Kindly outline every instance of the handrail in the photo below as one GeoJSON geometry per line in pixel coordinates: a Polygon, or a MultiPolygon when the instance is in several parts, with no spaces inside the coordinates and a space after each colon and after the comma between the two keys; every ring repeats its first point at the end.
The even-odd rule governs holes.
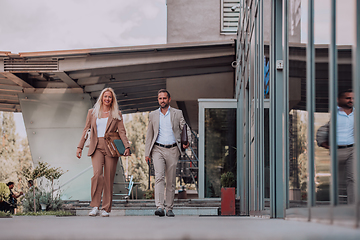
{"type": "Polygon", "coordinates": [[[114,182],[114,184],[128,184],[128,187],[124,187],[128,190],[128,193],[126,194],[117,193],[113,193],[113,195],[118,196],[125,196],[125,198],[131,197],[130,196],[134,183],[133,179],[133,175],[131,175],[130,178],[129,182],[114,182]]]}
{"type": "Polygon", "coordinates": [[[128,194],[128,198],[130,195],[134,184],[133,179],[133,175],[131,175],[129,183],[128,191],[129,189],[128,194]]]}
{"type": "Polygon", "coordinates": [[[194,137],[198,140],[199,140],[196,133],[192,130],[190,128],[190,130],[192,134],[193,136],[194,134],[194,137]]]}
{"type": "MultiPolygon", "coordinates": [[[[189,146],[193,154],[193,155],[196,159],[196,161],[200,161],[199,160],[192,147],[190,146],[189,146]]],[[[185,154],[187,155],[186,152],[185,154]]]]}
{"type": "Polygon", "coordinates": [[[79,176],[83,174],[87,171],[92,168],[92,165],[88,167],[73,177],[64,183],[56,189],[53,190],[53,192],[60,190],[60,188],[61,188],[72,181],[79,177],[79,176]]]}
{"type": "MultiPolygon", "coordinates": [[[[195,164],[192,159],[188,156],[188,154],[185,152],[185,155],[188,158],[188,160],[190,160],[190,161],[195,167],[198,167],[198,164],[197,163],[195,164]]],[[[197,157],[196,157],[196,161],[198,162],[198,160],[197,157]]],[[[195,155],[196,156],[196,155],[195,155]]]]}

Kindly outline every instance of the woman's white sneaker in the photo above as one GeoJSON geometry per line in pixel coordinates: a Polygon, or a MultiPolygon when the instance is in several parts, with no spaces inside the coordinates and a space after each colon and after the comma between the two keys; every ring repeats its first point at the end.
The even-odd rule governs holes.
{"type": "Polygon", "coordinates": [[[102,210],[101,216],[104,217],[109,217],[109,213],[104,210],[102,210]]]}
{"type": "Polygon", "coordinates": [[[98,207],[95,207],[89,212],[89,216],[95,216],[99,215],[99,211],[98,207]]]}

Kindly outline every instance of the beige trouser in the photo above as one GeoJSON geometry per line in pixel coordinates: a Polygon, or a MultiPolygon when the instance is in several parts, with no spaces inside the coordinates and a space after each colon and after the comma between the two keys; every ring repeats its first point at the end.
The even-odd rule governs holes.
{"type": "Polygon", "coordinates": [[[339,175],[340,181],[338,182],[341,182],[341,178],[342,180],[343,178],[346,183],[347,194],[348,204],[350,204],[354,203],[354,185],[353,164],[353,157],[354,147],[351,147],[347,148],[337,149],[338,155],[339,172],[345,174],[343,175],[339,175]]]}
{"type": "Polygon", "coordinates": [[[98,142],[97,147],[93,155],[91,156],[94,176],[91,179],[91,200],[90,207],[99,207],[101,202],[101,196],[103,193],[102,209],[107,212],[111,211],[113,192],[113,185],[116,169],[118,158],[114,157],[108,156],[105,151],[105,147],[106,147],[104,138],[98,138],[98,142]]]}
{"type": "Polygon", "coordinates": [[[155,174],[155,202],[157,208],[164,208],[165,176],[166,178],[166,200],[165,205],[166,211],[173,209],[174,197],[175,193],[176,181],[176,170],[177,164],[180,154],[179,150],[177,146],[170,148],[166,148],[154,145],[152,152],[152,157],[154,166],[155,174]]]}

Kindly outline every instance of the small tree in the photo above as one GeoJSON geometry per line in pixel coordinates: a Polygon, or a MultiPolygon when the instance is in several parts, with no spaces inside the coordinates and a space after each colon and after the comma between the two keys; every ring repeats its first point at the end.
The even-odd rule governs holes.
{"type": "Polygon", "coordinates": [[[60,178],[65,172],[59,167],[60,168],[56,168],[52,167],[54,168],[48,168],[44,176],[47,179],[51,182],[51,190],[52,188],[51,195],[51,199],[53,199],[53,194],[54,190],[53,188],[54,180],[56,180],[60,178]]]}
{"type": "MultiPolygon", "coordinates": [[[[23,175],[29,180],[33,180],[35,183],[35,180],[44,176],[46,176],[48,169],[48,163],[44,162],[39,162],[37,167],[31,170],[28,168],[24,168],[23,171],[23,175]]],[[[35,191],[35,186],[33,186],[33,190],[34,206],[34,212],[36,212],[36,208],[35,191]]]]}

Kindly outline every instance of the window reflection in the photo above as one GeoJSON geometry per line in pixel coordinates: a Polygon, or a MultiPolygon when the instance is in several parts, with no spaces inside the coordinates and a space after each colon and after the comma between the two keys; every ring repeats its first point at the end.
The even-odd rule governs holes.
{"type": "Polygon", "coordinates": [[[236,176],[236,109],[232,108],[226,109],[213,109],[207,108],[205,111],[205,197],[208,198],[221,197],[221,189],[220,178],[222,173],[231,172],[236,176]]]}

